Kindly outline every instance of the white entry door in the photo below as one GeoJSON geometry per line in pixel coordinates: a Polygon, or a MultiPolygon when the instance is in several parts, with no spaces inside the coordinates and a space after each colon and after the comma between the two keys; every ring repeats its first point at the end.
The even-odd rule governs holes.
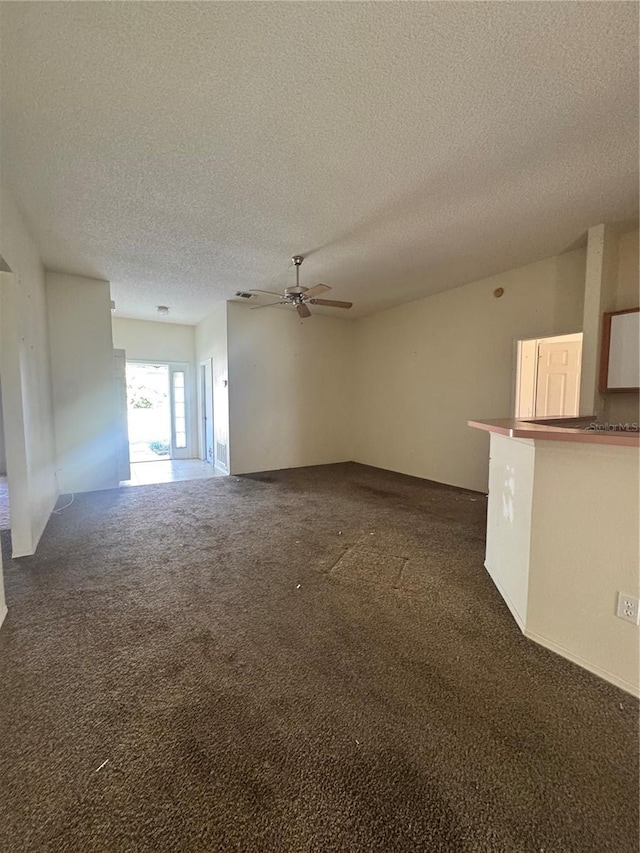
{"type": "Polygon", "coordinates": [[[213,466],[215,464],[214,449],[213,406],[213,386],[212,359],[206,361],[201,363],[201,381],[202,419],[203,453],[203,459],[213,466]]]}
{"type": "Polygon", "coordinates": [[[561,342],[549,342],[541,341],[538,345],[538,363],[535,411],[536,417],[570,416],[578,416],[582,342],[578,340],[561,342]]]}

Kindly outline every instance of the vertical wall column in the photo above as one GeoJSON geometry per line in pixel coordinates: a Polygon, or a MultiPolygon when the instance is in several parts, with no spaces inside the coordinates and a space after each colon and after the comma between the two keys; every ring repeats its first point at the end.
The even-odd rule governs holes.
{"type": "Polygon", "coordinates": [[[583,342],[580,399],[580,415],[603,414],[604,402],[598,390],[598,383],[602,321],[603,311],[610,310],[616,282],[618,244],[618,236],[611,226],[600,224],[589,229],[588,237],[583,316],[583,342]]]}
{"type": "MultiPolygon", "coordinates": [[[[195,332],[196,354],[196,365],[199,372],[201,362],[211,359],[212,374],[214,463],[227,472],[231,470],[231,455],[233,451],[230,442],[228,377],[229,376],[227,302],[220,302],[214,308],[211,314],[197,326],[195,332]],[[223,454],[227,459],[222,459],[223,454]]],[[[201,376],[198,372],[198,383],[201,376]]]]}
{"type": "Polygon", "coordinates": [[[17,275],[1,272],[0,277],[0,350],[1,378],[3,389],[3,411],[5,426],[5,450],[10,488],[10,508],[13,557],[33,554],[36,545],[32,533],[31,490],[32,484],[29,476],[28,453],[26,442],[25,415],[25,405],[22,380],[23,362],[19,293],[19,283],[17,275]]]}
{"type": "Polygon", "coordinates": [[[118,487],[118,412],[115,385],[111,317],[110,282],[58,273],[47,273],[46,278],[55,432],[58,466],[57,473],[60,492],[71,493],[118,487]]]}
{"type": "Polygon", "coordinates": [[[0,297],[3,301],[0,365],[2,375],[5,446],[10,495],[13,557],[33,554],[59,495],[55,473],[55,447],[45,281],[45,273],[37,250],[12,196],[4,186],[0,186],[0,205],[2,212],[2,228],[0,232],[0,297]]]}
{"type": "MultiPolygon", "coordinates": [[[[7,613],[4,588],[2,556],[2,550],[0,547],[0,627],[7,613]]],[[[2,306],[2,286],[3,280],[6,276],[0,271],[0,360],[2,356],[2,342],[3,338],[2,329],[2,319],[3,315],[2,306]]],[[[0,411],[0,419],[2,419],[3,415],[2,411],[0,411]]]]}

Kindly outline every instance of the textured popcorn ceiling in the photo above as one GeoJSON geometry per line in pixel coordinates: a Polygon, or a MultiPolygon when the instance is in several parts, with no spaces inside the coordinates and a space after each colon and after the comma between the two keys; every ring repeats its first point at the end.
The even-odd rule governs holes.
{"type": "Polygon", "coordinates": [[[2,3],[2,107],[3,177],[14,191],[48,268],[110,279],[120,315],[157,319],[156,304],[170,305],[172,322],[198,322],[216,302],[248,287],[279,289],[293,282],[290,254],[304,253],[303,284],[331,283],[334,298],[354,300],[354,317],[563,251],[594,224],[636,214],[638,178],[638,6],[633,3],[313,3],[135,3],[2,3]]]}

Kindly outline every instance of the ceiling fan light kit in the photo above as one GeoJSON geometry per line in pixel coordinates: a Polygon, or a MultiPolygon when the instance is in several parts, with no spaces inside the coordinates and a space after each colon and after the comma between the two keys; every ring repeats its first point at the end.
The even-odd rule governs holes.
{"type": "Polygon", "coordinates": [[[294,287],[285,288],[282,294],[276,292],[257,289],[248,292],[253,293],[262,293],[278,297],[278,301],[259,306],[255,306],[252,310],[279,305],[293,305],[301,318],[305,319],[311,316],[308,304],[321,306],[347,309],[352,307],[352,303],[334,300],[317,299],[322,294],[332,289],[328,285],[318,284],[310,288],[300,286],[299,279],[300,267],[304,259],[302,255],[293,255],[292,261],[296,269],[296,283],[294,287]]]}

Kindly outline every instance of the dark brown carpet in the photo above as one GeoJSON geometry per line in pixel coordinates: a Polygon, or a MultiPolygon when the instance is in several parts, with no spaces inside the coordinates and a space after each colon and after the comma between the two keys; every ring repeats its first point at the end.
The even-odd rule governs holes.
{"type": "Polygon", "coordinates": [[[52,517],[37,556],[4,564],[10,613],[0,635],[0,849],[8,851],[300,851],[319,853],[330,851],[488,851],[630,853],[638,849],[638,705],[632,698],[523,638],[483,568],[485,497],[351,464],[80,495],[64,513],[52,517]]]}

